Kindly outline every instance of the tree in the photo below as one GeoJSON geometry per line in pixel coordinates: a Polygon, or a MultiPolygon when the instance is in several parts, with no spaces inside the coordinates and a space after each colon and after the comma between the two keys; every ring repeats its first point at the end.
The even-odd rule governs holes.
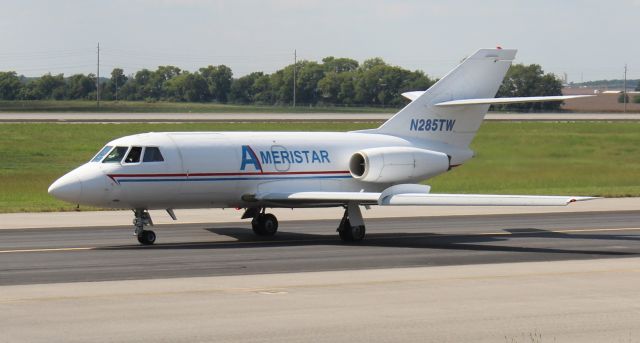
{"type": "Polygon", "coordinates": [[[261,72],[254,72],[244,76],[233,80],[230,88],[229,95],[229,101],[235,103],[243,104],[247,104],[255,102],[255,96],[257,92],[255,85],[257,80],[265,74],[261,72]]]}
{"type": "Polygon", "coordinates": [[[271,91],[272,95],[272,104],[291,104],[293,101],[293,65],[289,65],[284,68],[277,71],[269,76],[270,86],[271,91]]]}
{"type": "Polygon", "coordinates": [[[0,100],[15,100],[19,95],[21,91],[22,85],[19,78],[15,72],[0,72],[0,100]]]}
{"type": "Polygon", "coordinates": [[[357,74],[354,70],[350,72],[340,72],[342,73],[331,72],[325,73],[325,77],[318,82],[318,86],[319,94],[323,102],[329,104],[333,104],[350,105],[354,104],[355,98],[355,86],[354,81],[356,80],[357,74]]]}
{"type": "Polygon", "coordinates": [[[53,75],[47,73],[38,79],[31,82],[33,84],[32,95],[35,99],[39,99],[60,100],[65,97],[65,87],[66,85],[63,74],[53,75]]]}
{"type": "Polygon", "coordinates": [[[275,102],[275,98],[271,82],[271,79],[269,75],[261,75],[254,81],[252,89],[253,95],[253,102],[259,104],[272,104],[275,102]]]}
{"type": "Polygon", "coordinates": [[[66,86],[65,99],[80,99],[84,100],[88,99],[90,94],[96,91],[96,78],[94,74],[85,75],[83,74],[76,74],[66,79],[66,86]]]}
{"type": "Polygon", "coordinates": [[[322,59],[325,72],[331,72],[340,73],[354,71],[358,68],[359,65],[357,61],[347,58],[337,58],[330,56],[322,59]]]}
{"type": "Polygon", "coordinates": [[[638,82],[636,87],[635,90],[636,91],[640,91],[640,80],[636,81],[638,82]]]}
{"type": "MultiPolygon", "coordinates": [[[[562,82],[552,74],[545,74],[540,65],[534,64],[526,66],[522,64],[511,65],[496,96],[497,97],[517,97],[540,96],[549,96],[562,95],[562,82]]],[[[524,111],[559,110],[561,105],[559,102],[547,102],[543,103],[533,103],[515,104],[496,106],[496,108],[503,110],[524,111]]]]}
{"type": "Polygon", "coordinates": [[[150,83],[152,75],[151,71],[147,69],[143,69],[137,72],[136,72],[132,79],[129,80],[122,89],[122,97],[128,100],[143,100],[150,99],[151,95],[151,87],[150,83]]]}
{"type": "Polygon", "coordinates": [[[208,93],[208,86],[206,80],[198,73],[183,72],[183,73],[167,81],[165,85],[166,91],[166,95],[169,100],[179,101],[198,102],[206,101],[208,93]]]}
{"type": "Polygon", "coordinates": [[[127,76],[124,75],[123,69],[119,68],[114,68],[111,73],[111,77],[106,86],[106,87],[113,95],[112,99],[119,99],[123,97],[121,90],[128,80],[127,76]]]}
{"type": "Polygon", "coordinates": [[[398,106],[404,104],[405,100],[401,94],[407,91],[425,90],[431,86],[434,82],[426,75],[420,71],[411,71],[395,66],[391,66],[380,60],[372,67],[368,69],[361,70],[361,75],[356,87],[356,98],[357,102],[365,105],[369,104],[385,106],[398,106]]]}
{"type": "Polygon", "coordinates": [[[181,74],[181,69],[177,67],[168,65],[166,66],[159,66],[156,71],[152,72],[147,86],[148,93],[150,98],[157,100],[167,99],[167,92],[165,88],[165,84],[170,80],[176,77],[181,74]]]}
{"type": "Polygon", "coordinates": [[[296,101],[305,104],[316,104],[318,101],[318,83],[324,76],[324,69],[322,65],[312,61],[303,61],[298,64],[296,75],[296,101]]]}
{"type": "Polygon", "coordinates": [[[205,68],[201,68],[199,71],[206,81],[208,86],[209,94],[211,100],[215,100],[223,103],[227,102],[229,93],[231,87],[233,74],[231,69],[224,65],[214,66],[210,65],[205,68]]]}
{"type": "Polygon", "coordinates": [[[383,59],[379,57],[369,59],[365,60],[360,68],[362,69],[360,70],[368,70],[376,66],[382,65],[386,65],[386,63],[383,59]]]}

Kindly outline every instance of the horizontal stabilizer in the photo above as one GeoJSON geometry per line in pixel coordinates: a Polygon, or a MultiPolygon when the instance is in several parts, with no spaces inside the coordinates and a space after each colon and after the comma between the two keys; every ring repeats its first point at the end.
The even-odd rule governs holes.
{"type": "Polygon", "coordinates": [[[471,99],[466,99],[449,101],[437,103],[435,106],[441,107],[474,105],[485,104],[495,105],[500,104],[527,103],[543,102],[560,101],[579,98],[591,97],[594,95],[571,95],[569,96],[548,96],[526,97],[515,97],[493,98],[471,99]]]}
{"type": "Polygon", "coordinates": [[[412,101],[413,101],[426,92],[424,91],[412,91],[410,92],[405,92],[401,94],[404,97],[412,101]]]}
{"type": "Polygon", "coordinates": [[[597,199],[593,197],[553,196],[519,195],[488,195],[466,194],[440,194],[418,193],[404,193],[389,195],[373,192],[296,192],[294,193],[274,193],[256,194],[255,198],[262,201],[328,204],[355,202],[364,205],[405,206],[440,206],[444,205],[449,206],[563,206],[573,202],[597,199]]]}

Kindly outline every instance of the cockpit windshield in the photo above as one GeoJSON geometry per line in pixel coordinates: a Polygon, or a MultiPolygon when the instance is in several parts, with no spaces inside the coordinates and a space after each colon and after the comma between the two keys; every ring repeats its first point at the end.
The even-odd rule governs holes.
{"type": "Polygon", "coordinates": [[[123,161],[126,163],[139,163],[142,151],[142,147],[138,147],[134,146],[130,150],[125,160],[123,161]]]}
{"type": "Polygon", "coordinates": [[[164,158],[158,147],[145,147],[135,146],[131,147],[119,146],[115,147],[107,145],[96,154],[90,162],[115,163],[136,164],[141,162],[164,162],[164,158]]]}
{"type": "Polygon", "coordinates": [[[124,147],[118,146],[110,152],[102,162],[103,163],[119,163],[123,158],[128,149],[128,147],[124,147]]]}
{"type": "Polygon", "coordinates": [[[143,162],[160,162],[164,161],[164,159],[158,147],[146,147],[145,150],[144,155],[143,162]]]}
{"type": "Polygon", "coordinates": [[[92,162],[100,162],[104,157],[113,147],[108,145],[107,145],[98,152],[91,161],[92,162]]]}

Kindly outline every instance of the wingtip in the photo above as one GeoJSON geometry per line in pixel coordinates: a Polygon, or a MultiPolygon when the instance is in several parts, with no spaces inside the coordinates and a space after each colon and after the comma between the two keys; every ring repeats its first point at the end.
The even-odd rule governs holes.
{"type": "Polygon", "coordinates": [[[583,201],[587,201],[599,199],[603,199],[600,197],[571,197],[567,203],[567,204],[577,202],[583,201]]]}

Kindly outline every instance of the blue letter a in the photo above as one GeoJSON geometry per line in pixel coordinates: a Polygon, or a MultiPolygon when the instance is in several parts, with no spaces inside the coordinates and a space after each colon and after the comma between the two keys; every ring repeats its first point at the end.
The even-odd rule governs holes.
{"type": "Polygon", "coordinates": [[[243,145],[242,148],[242,157],[240,170],[245,170],[245,169],[248,164],[252,164],[256,170],[262,171],[262,169],[256,155],[255,154],[251,148],[247,145],[243,145]]]}

